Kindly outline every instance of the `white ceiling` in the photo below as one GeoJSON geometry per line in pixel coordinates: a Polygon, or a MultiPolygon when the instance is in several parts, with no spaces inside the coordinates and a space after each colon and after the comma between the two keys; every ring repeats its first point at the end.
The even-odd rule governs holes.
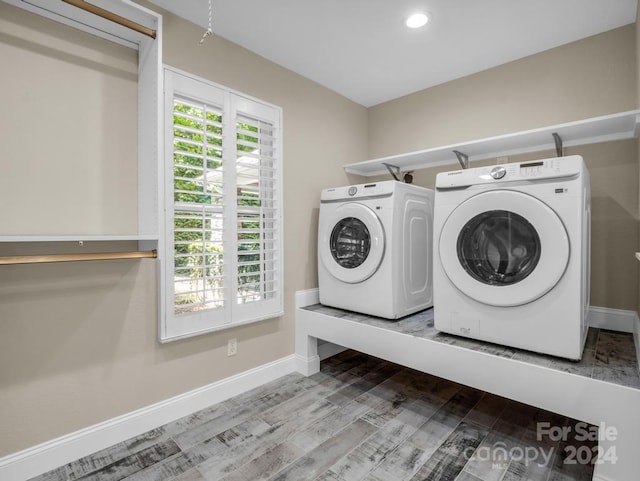
{"type": "MultiPolygon", "coordinates": [[[[213,0],[213,32],[367,107],[583,38],[635,22],[637,0],[213,0]],[[432,18],[423,29],[411,30],[404,26],[404,17],[416,10],[428,11],[432,18]]],[[[158,5],[205,28],[208,21],[208,0],[150,0],[158,5]]]]}

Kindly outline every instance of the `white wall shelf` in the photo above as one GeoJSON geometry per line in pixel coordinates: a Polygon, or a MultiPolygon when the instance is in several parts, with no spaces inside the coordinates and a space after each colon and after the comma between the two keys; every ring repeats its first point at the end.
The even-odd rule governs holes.
{"type": "Polygon", "coordinates": [[[546,150],[555,149],[554,132],[559,135],[565,147],[620,140],[638,137],[640,126],[640,109],[599,117],[482,139],[364,161],[345,165],[344,168],[347,173],[369,177],[388,173],[385,163],[396,166],[403,172],[438,166],[454,164],[459,165],[454,150],[467,155],[470,161],[546,150]]]}
{"type": "MultiPolygon", "coordinates": [[[[0,236],[0,244],[7,246],[12,243],[21,245],[19,251],[28,250],[32,249],[25,249],[22,244],[28,245],[29,248],[46,244],[47,250],[54,252],[51,255],[55,257],[60,252],[66,252],[69,246],[75,244],[77,249],[91,251],[88,255],[91,256],[95,251],[97,243],[136,242],[138,251],[153,251],[155,255],[152,257],[156,258],[159,239],[154,235],[146,235],[133,234],[129,235],[14,235],[0,236]],[[64,242],[65,246],[61,248],[55,248],[49,244],[63,244],[64,242]]],[[[2,259],[7,259],[0,255],[0,264],[3,264],[2,259]]],[[[16,262],[16,264],[24,264],[30,262],[16,262]]],[[[10,252],[16,248],[9,248],[10,252]]]]}
{"type": "Polygon", "coordinates": [[[129,235],[16,235],[0,236],[0,243],[46,243],[51,242],[55,243],[60,242],[101,242],[138,241],[157,241],[159,237],[152,235],[144,235],[133,234],[129,235]]]}

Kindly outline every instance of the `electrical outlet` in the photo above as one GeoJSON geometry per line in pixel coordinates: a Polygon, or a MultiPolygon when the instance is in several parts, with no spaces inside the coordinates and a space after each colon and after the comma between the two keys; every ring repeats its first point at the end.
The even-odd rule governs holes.
{"type": "Polygon", "coordinates": [[[233,356],[237,354],[238,347],[237,344],[237,338],[233,338],[228,340],[227,353],[228,356],[233,356]]]}

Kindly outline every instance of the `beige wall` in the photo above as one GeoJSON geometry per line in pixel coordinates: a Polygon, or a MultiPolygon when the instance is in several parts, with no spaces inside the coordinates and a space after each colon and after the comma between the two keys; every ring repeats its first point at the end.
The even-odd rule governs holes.
{"type": "Polygon", "coordinates": [[[2,108],[0,127],[2,138],[2,174],[0,180],[0,235],[81,233],[86,234],[122,234],[135,232],[137,219],[137,171],[130,166],[136,163],[137,131],[129,126],[137,111],[137,52],[67,28],[63,36],[57,23],[43,20],[33,21],[33,15],[2,3],[0,19],[0,73],[2,108]]]}
{"type": "Polygon", "coordinates": [[[634,109],[636,105],[635,61],[635,34],[633,24],[592,37],[418,92],[374,107],[369,110],[369,156],[373,158],[499,135],[634,109]]]}
{"type": "MultiPolygon", "coordinates": [[[[165,12],[164,61],[168,64],[284,107],[285,235],[285,317],[161,346],[156,340],[155,264],[150,260],[0,267],[0,457],[204,385],[293,353],[293,292],[316,286],[316,229],[318,200],[320,188],[348,183],[341,165],[375,156],[391,154],[636,108],[634,28],[627,27],[368,109],[366,109],[214,35],[198,48],[203,30],[165,12]],[[226,358],[226,341],[237,336],[239,355],[226,358]]],[[[135,181],[120,170],[134,163],[136,120],[129,110],[135,102],[134,58],[128,50],[0,3],[0,60],[11,59],[0,71],[2,105],[12,105],[12,120],[33,121],[32,105],[38,105],[41,113],[61,110],[48,125],[64,133],[65,125],[77,116],[87,120],[74,126],[83,129],[81,154],[69,153],[59,135],[50,135],[46,159],[38,146],[16,157],[15,139],[0,128],[3,149],[13,148],[14,154],[0,156],[1,183],[8,171],[27,180],[58,196],[39,211],[28,197],[3,207],[1,234],[61,230],[57,233],[129,231],[135,218],[135,181]],[[89,189],[68,200],[69,189],[56,168],[35,180],[53,154],[58,164],[82,171],[89,189]],[[67,110],[66,100],[74,98],[84,107],[75,114],[67,110]],[[94,168],[86,170],[78,159],[90,159],[94,168]],[[32,215],[28,223],[20,208],[32,215]],[[73,205],[78,197],[87,205],[73,205]],[[69,211],[57,207],[66,201],[69,211]],[[91,197],[99,189],[103,196],[91,197]]],[[[603,222],[594,235],[606,237],[594,249],[602,265],[610,263],[625,271],[624,251],[637,244],[637,228],[617,245],[609,237],[626,237],[629,218],[637,219],[638,155],[630,159],[635,140],[594,146],[583,150],[594,180],[594,223],[603,222]]],[[[593,303],[630,309],[637,305],[635,296],[618,287],[619,272],[606,268],[593,303]]],[[[428,186],[435,173],[427,169],[416,174],[417,182],[428,186]]],[[[0,253],[24,251],[26,246],[4,245],[0,253]]],[[[62,250],[76,250],[77,246],[65,245],[62,250]]],[[[635,276],[629,285],[638,289],[635,276]]]]}
{"type": "MultiPolygon", "coordinates": [[[[635,25],[631,25],[557,48],[385,103],[369,109],[369,156],[373,158],[413,151],[635,109],[637,102],[635,25]]],[[[596,306],[635,310],[638,306],[638,276],[633,254],[638,248],[638,158],[636,139],[565,149],[566,153],[582,154],[591,173],[592,203],[592,279],[591,302],[596,306]]],[[[433,188],[436,172],[459,169],[457,163],[449,166],[419,170],[415,176],[415,184],[433,188]]],[[[555,156],[554,152],[542,152],[509,159],[514,162],[524,158],[555,156]]],[[[496,163],[494,158],[474,165],[496,163]]]]}
{"type": "MultiPolygon", "coordinates": [[[[0,457],[293,354],[293,292],[316,286],[315,253],[317,210],[321,188],[347,183],[341,165],[366,156],[366,109],[214,35],[201,47],[197,46],[203,30],[166,13],[164,20],[164,62],[284,108],[285,236],[285,317],[164,345],[157,343],[155,276],[154,260],[118,261],[0,267],[0,457]],[[238,356],[226,357],[226,342],[231,336],[238,339],[238,356]]],[[[4,155],[0,156],[0,183],[33,187],[37,198],[0,191],[0,235],[23,234],[127,233],[135,229],[136,205],[136,116],[136,53],[0,2],[0,101],[3,106],[0,135],[4,155]],[[46,123],[16,139],[10,123],[27,124],[44,115],[46,123]],[[68,144],[73,134],[78,134],[78,149],[68,144]],[[74,181],[90,183],[74,193],[74,181]],[[38,130],[51,129],[44,143],[38,130]]],[[[75,244],[32,246],[0,244],[0,255],[56,249],[77,251],[75,244]]],[[[120,245],[107,244],[97,249],[123,249],[120,245]]]]}

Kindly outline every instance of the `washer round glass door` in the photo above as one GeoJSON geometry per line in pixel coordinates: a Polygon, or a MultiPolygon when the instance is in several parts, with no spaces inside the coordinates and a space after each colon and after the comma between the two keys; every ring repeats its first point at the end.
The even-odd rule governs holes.
{"type": "Polygon", "coordinates": [[[321,259],[326,268],[332,275],[341,281],[349,283],[357,283],[366,280],[376,272],[382,260],[384,252],[384,231],[381,223],[376,214],[369,208],[362,204],[353,202],[340,205],[334,209],[326,216],[321,216],[321,222],[319,227],[320,241],[319,250],[321,259]]]}
{"type": "Polygon", "coordinates": [[[445,272],[453,284],[466,295],[484,304],[499,306],[516,306],[531,302],[543,296],[557,284],[566,270],[570,253],[569,239],[565,227],[556,213],[543,202],[528,194],[507,190],[497,190],[479,194],[465,201],[455,209],[444,223],[439,240],[439,254],[445,272]]]}

